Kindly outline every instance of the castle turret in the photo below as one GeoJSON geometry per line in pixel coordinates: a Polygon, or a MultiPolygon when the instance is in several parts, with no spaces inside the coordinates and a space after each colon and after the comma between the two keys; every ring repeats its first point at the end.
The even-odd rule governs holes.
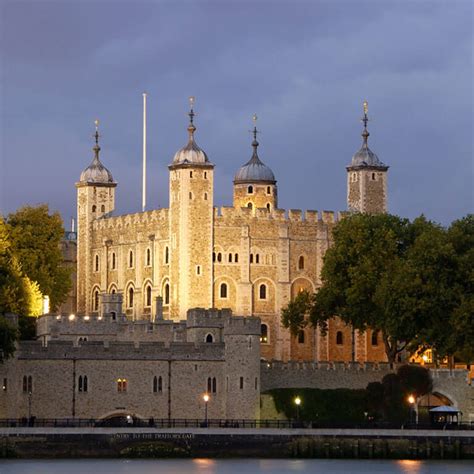
{"type": "Polygon", "coordinates": [[[80,180],[76,184],[77,194],[77,313],[84,313],[92,311],[92,298],[89,278],[92,267],[92,254],[90,245],[92,221],[113,212],[115,204],[115,189],[117,185],[110,172],[100,161],[99,154],[101,149],[99,145],[98,121],[96,120],[94,155],[91,164],[81,173],[80,180]]]}
{"type": "Polygon", "coordinates": [[[233,199],[234,207],[248,207],[254,210],[258,208],[265,208],[270,211],[278,207],[277,188],[275,177],[271,169],[260,160],[257,150],[259,145],[257,138],[258,131],[256,127],[257,116],[253,115],[254,124],[252,145],[253,151],[251,159],[239,169],[234,178],[234,186],[233,199]]]}
{"type": "Polygon", "coordinates": [[[347,197],[348,209],[355,212],[374,213],[387,212],[387,171],[389,167],[380,161],[376,154],[369,149],[368,142],[369,133],[367,129],[368,117],[368,104],[366,100],[364,103],[364,115],[361,121],[365,124],[362,134],[363,141],[361,149],[353,156],[351,163],[347,168],[347,197]]]}
{"type": "Polygon", "coordinates": [[[193,104],[195,98],[191,98],[190,122],[188,128],[189,137],[188,144],[177,152],[169,168],[170,172],[170,220],[170,240],[171,246],[169,299],[165,294],[164,305],[169,304],[171,319],[185,319],[188,308],[197,307],[208,308],[213,306],[212,295],[213,268],[212,260],[213,238],[213,174],[214,166],[209,160],[206,154],[196,143],[194,137],[195,132],[193,104]]]}

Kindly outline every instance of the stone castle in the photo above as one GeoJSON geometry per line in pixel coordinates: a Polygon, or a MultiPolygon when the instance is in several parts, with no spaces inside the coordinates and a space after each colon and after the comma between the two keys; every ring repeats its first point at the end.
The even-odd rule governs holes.
{"type": "MultiPolygon", "coordinates": [[[[315,291],[319,286],[324,253],[331,244],[333,226],[343,213],[293,210],[286,211],[279,207],[277,181],[271,169],[260,160],[258,153],[257,130],[254,125],[251,159],[235,173],[233,189],[233,207],[214,208],[214,165],[195,141],[194,111],[191,103],[188,144],[176,153],[169,167],[169,208],[118,216],[114,216],[116,183],[111,173],[100,161],[97,129],[93,161],[82,173],[77,184],[77,313],[94,315],[99,312],[101,298],[114,294],[123,294],[124,310],[127,319],[153,321],[157,318],[174,321],[183,320],[190,308],[230,308],[235,315],[261,318],[261,356],[268,360],[359,361],[385,361],[383,345],[379,335],[370,331],[359,333],[336,319],[330,322],[328,335],[322,336],[318,330],[307,328],[294,337],[280,323],[281,309],[301,290],[315,291]]],[[[364,103],[362,146],[347,167],[347,200],[349,211],[377,213],[387,210],[387,166],[368,148],[367,107],[364,103]]]]}

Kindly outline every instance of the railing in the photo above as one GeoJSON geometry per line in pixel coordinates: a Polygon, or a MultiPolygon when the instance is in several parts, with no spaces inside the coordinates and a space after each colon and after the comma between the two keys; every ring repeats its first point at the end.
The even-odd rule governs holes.
{"type": "Polygon", "coordinates": [[[231,419],[211,419],[207,420],[199,419],[145,419],[129,416],[123,416],[106,419],[84,419],[76,418],[46,419],[40,418],[0,419],[0,428],[21,427],[48,427],[52,428],[85,427],[113,427],[136,428],[251,428],[264,429],[268,428],[279,429],[365,429],[372,430],[389,429],[470,430],[474,430],[474,422],[450,423],[402,423],[378,422],[374,421],[360,422],[299,421],[295,420],[253,420],[231,419]]]}

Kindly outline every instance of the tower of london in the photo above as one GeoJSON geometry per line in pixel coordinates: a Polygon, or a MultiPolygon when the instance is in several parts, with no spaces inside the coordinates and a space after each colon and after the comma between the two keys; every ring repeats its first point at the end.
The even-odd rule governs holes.
{"type": "MultiPolygon", "coordinates": [[[[333,227],[345,212],[285,209],[278,200],[277,179],[270,167],[260,159],[257,129],[254,124],[251,158],[235,172],[233,184],[233,202],[231,206],[218,207],[214,206],[214,162],[197,143],[194,109],[190,106],[187,144],[176,152],[169,166],[169,207],[126,215],[115,215],[115,196],[119,189],[118,184],[100,159],[99,136],[97,130],[92,163],[82,172],[77,183],[77,313],[95,315],[101,310],[101,301],[114,294],[120,295],[124,305],[116,308],[112,313],[123,313],[129,321],[166,319],[177,322],[186,318],[187,311],[193,308],[231,309],[234,315],[261,318],[261,356],[267,360],[358,361],[384,361],[385,355],[381,338],[370,331],[359,333],[335,318],[329,323],[329,332],[324,337],[318,330],[307,328],[294,337],[280,323],[281,310],[300,290],[316,291],[320,285],[320,274],[325,252],[331,244],[333,227]]],[[[368,146],[367,109],[364,103],[362,145],[347,166],[347,206],[349,212],[379,213],[387,210],[387,167],[368,146]]]]}

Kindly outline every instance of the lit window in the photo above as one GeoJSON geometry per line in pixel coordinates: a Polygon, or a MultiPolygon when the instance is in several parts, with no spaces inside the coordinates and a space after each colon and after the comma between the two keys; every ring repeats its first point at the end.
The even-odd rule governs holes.
{"type": "Polygon", "coordinates": [[[265,284],[261,284],[259,288],[259,298],[262,300],[266,300],[267,296],[267,287],[265,284]]]}
{"type": "Polygon", "coordinates": [[[260,341],[263,343],[267,343],[269,342],[268,335],[268,326],[265,324],[261,324],[261,332],[260,341]]]}
{"type": "Polygon", "coordinates": [[[2,389],[3,391],[7,391],[8,386],[7,383],[8,382],[7,378],[3,378],[3,382],[2,389]]]}
{"type": "Polygon", "coordinates": [[[228,288],[226,283],[222,283],[220,286],[220,298],[227,298],[228,292],[228,288]]]}
{"type": "Polygon", "coordinates": [[[128,383],[127,379],[123,378],[119,378],[118,380],[117,378],[117,391],[120,392],[126,392],[128,387],[128,383]]]}

